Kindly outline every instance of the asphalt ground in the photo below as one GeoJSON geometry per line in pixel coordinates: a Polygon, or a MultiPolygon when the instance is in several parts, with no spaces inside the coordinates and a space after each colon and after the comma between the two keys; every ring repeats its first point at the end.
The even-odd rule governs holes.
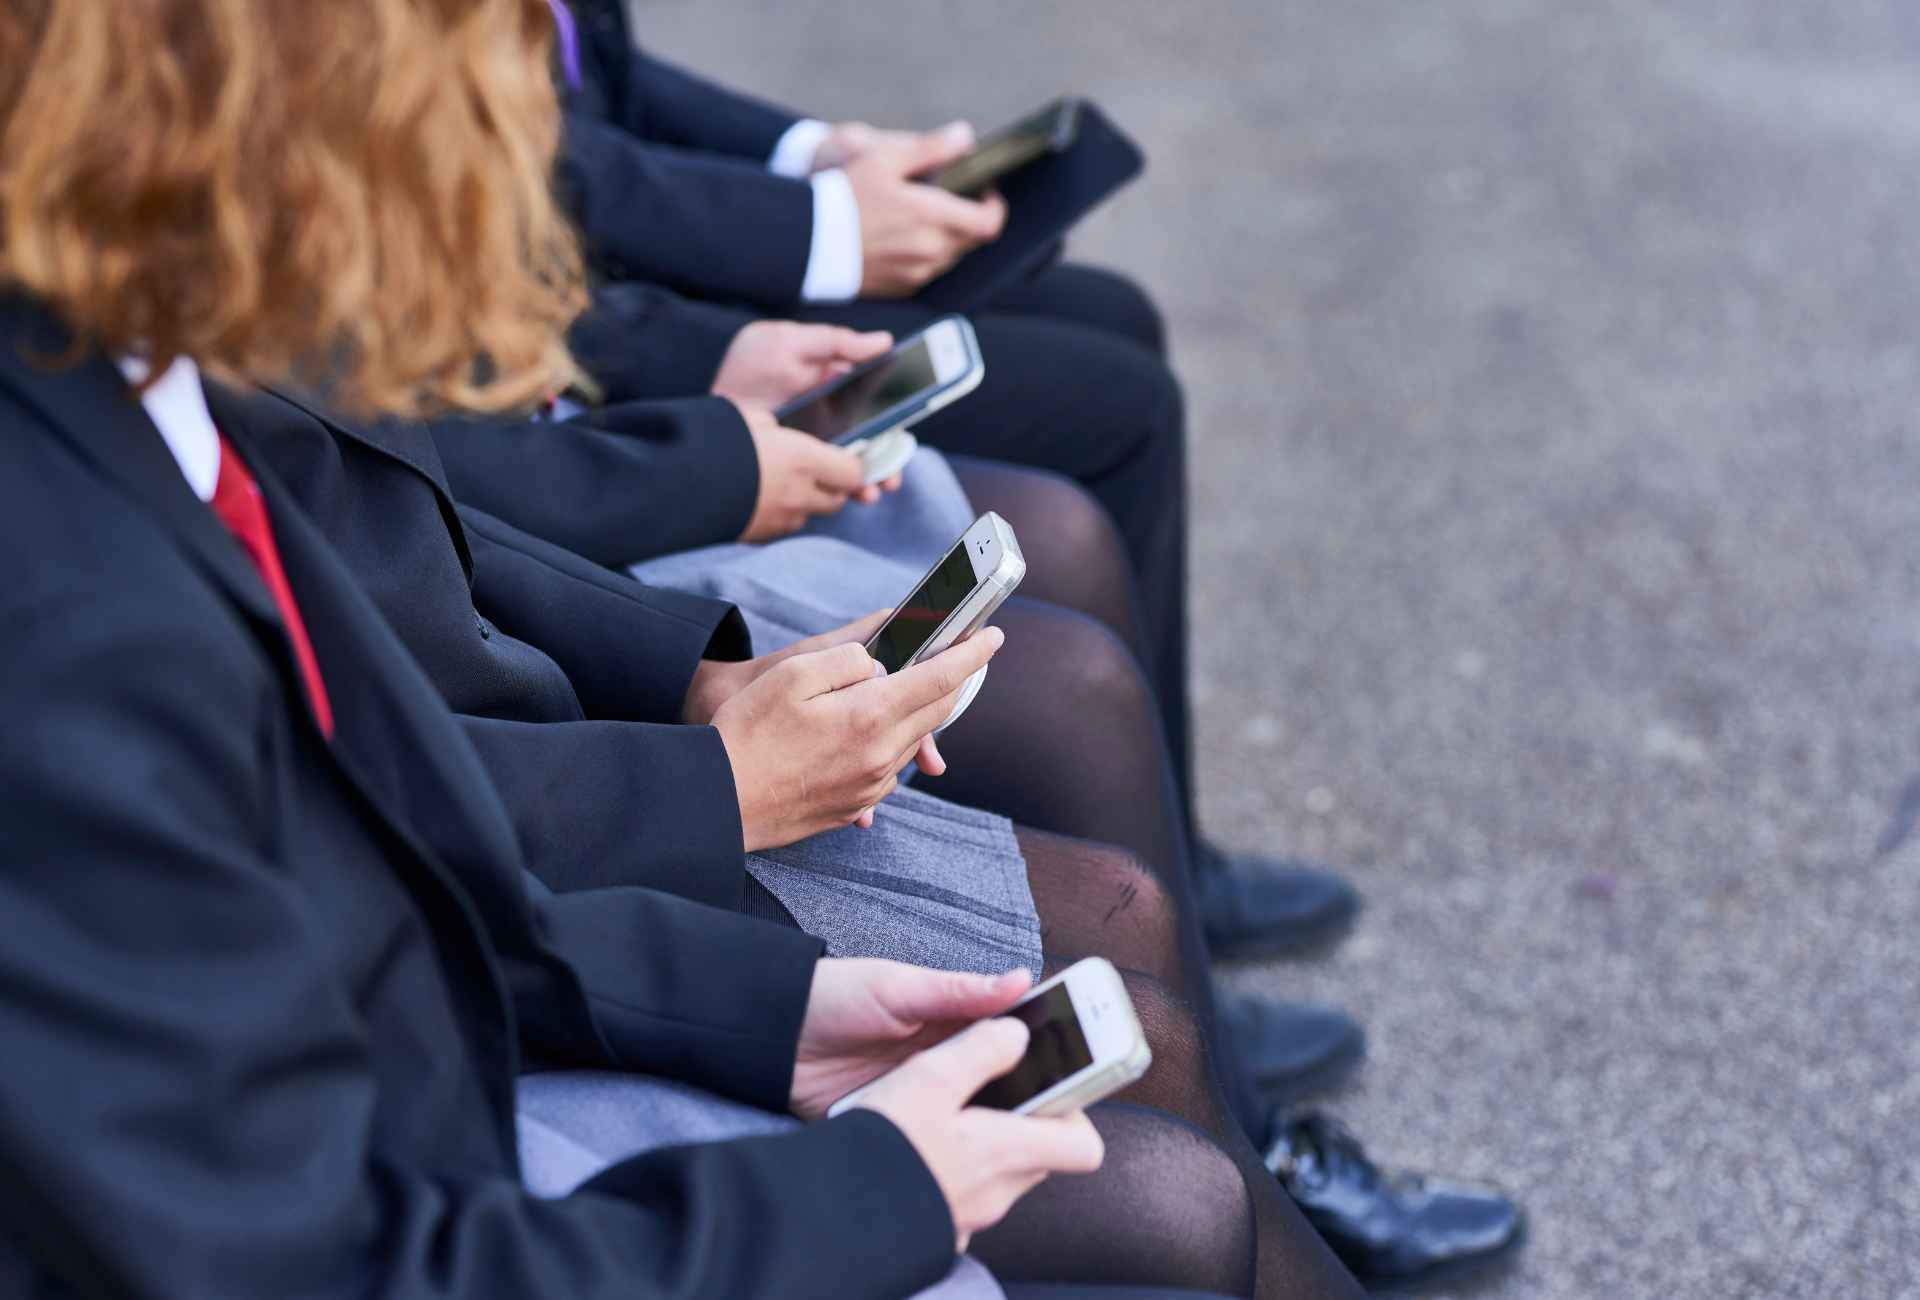
{"type": "Polygon", "coordinates": [[[1240,986],[1348,1007],[1368,1025],[1372,1053],[1356,1084],[1326,1103],[1392,1161],[1503,1181],[1529,1205],[1533,1236],[1518,1266],[1472,1292],[1495,1297],[1890,1297],[1920,1295],[1920,1083],[1915,1083],[1920,851],[1920,444],[1913,434],[1920,308],[1920,7],[1907,0],[1474,0],[1144,4],[1133,0],[896,0],[882,7],[801,0],[666,0],[638,10],[655,48],[820,115],[922,125],[964,114],[988,128],[1063,90],[1092,94],[1149,149],[1150,175],[1082,227],[1074,255],[1130,269],[1166,308],[1191,405],[1199,716],[1206,824],[1230,842],[1339,864],[1369,900],[1356,935],[1331,958],[1235,971],[1240,986]]]}

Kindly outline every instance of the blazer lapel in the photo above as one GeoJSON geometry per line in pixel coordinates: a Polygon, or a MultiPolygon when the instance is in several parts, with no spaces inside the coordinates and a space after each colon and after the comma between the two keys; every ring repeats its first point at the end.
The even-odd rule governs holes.
{"type": "Polygon", "coordinates": [[[0,307],[0,387],[37,412],[110,480],[170,528],[193,558],[253,619],[279,628],[280,620],[272,599],[243,550],[187,484],[165,442],[115,365],[99,351],[90,351],[76,364],[63,364],[73,348],[66,330],[47,312],[15,301],[0,307]]]}
{"type": "MultiPolygon", "coordinates": [[[[382,419],[366,426],[339,422],[326,413],[324,406],[271,389],[262,399],[276,401],[306,420],[319,424],[336,437],[359,445],[402,464],[427,481],[432,488],[439,509],[469,582],[472,578],[473,565],[466,535],[429,425],[419,420],[382,419]]],[[[209,388],[210,401],[214,400],[215,389],[209,388]]]]}

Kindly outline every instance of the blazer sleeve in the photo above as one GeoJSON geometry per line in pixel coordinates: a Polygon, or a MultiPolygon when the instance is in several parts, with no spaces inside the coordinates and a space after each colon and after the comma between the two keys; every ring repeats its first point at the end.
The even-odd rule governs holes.
{"type": "Polygon", "coordinates": [[[529,869],[554,891],[567,892],[611,886],[642,886],[731,911],[739,910],[744,886],[744,840],[732,767],[718,732],[714,728],[597,721],[532,723],[463,716],[460,720],[511,817],[529,869]]]}
{"type": "Polygon", "coordinates": [[[781,137],[803,115],[726,87],[630,46],[628,54],[631,63],[620,124],[649,141],[724,154],[766,165],[781,137]]]}
{"type": "Polygon", "coordinates": [[[583,68],[604,114],[625,129],[650,140],[752,160],[764,165],[781,136],[801,115],[719,85],[654,57],[636,47],[622,0],[570,0],[582,44],[583,68]]]}
{"type": "Polygon", "coordinates": [[[638,282],[615,282],[595,286],[590,307],[572,325],[568,341],[576,361],[600,386],[608,404],[707,394],[736,335],[760,317],[751,312],[691,300],[655,285],[638,282]]]}
{"type": "Polygon", "coordinates": [[[808,181],[779,177],[750,162],[641,141],[617,126],[579,112],[564,113],[563,141],[557,171],[560,193],[579,226],[590,261],[608,279],[650,281],[697,296],[777,308],[789,308],[800,299],[812,241],[813,195],[808,181]]]}
{"type": "Polygon", "coordinates": [[[512,636],[536,647],[559,664],[572,684],[587,717],[601,720],[678,723],[696,669],[703,659],[738,661],[750,657],[751,642],[742,617],[733,605],[690,594],[649,586],[601,567],[466,505],[458,509],[473,558],[473,594],[476,607],[512,636]]]}
{"type": "Polygon", "coordinates": [[[751,519],[760,488],[757,451],[739,410],[722,398],[701,398],[676,401],[621,404],[560,422],[448,419],[431,426],[450,490],[456,499],[603,566],[622,567],[661,555],[739,540],[751,519]]]}
{"type": "MultiPolygon", "coordinates": [[[[136,1297],[460,1297],[495,1300],[531,1295],[689,1300],[699,1297],[896,1297],[936,1282],[953,1258],[952,1226],[933,1180],[899,1131],[870,1112],[771,1138],[664,1151],[616,1166],[566,1200],[536,1201],[503,1169],[422,1167],[380,1140],[377,1119],[392,1063],[377,1064],[351,989],[339,977],[329,928],[303,890],[265,855],[260,721],[286,708],[284,688],[234,653],[232,633],[176,617],[135,637],[127,614],[73,604],[37,615],[0,649],[0,777],[11,803],[0,859],[0,1033],[9,1061],[0,1074],[0,1157],[11,1171],[6,1241],[65,1290],[136,1297]]],[[[631,942],[614,920],[583,920],[579,895],[570,909],[541,919],[555,934],[594,923],[631,942]]],[[[697,1009],[696,975],[678,985],[697,1009]]]]}

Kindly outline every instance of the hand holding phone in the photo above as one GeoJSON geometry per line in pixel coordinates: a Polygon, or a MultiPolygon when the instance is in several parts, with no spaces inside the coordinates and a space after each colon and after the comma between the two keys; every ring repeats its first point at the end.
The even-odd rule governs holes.
{"type": "Polygon", "coordinates": [[[860,332],[840,326],[776,320],[755,320],[741,328],[732,338],[709,390],[715,395],[740,403],[775,408],[889,351],[895,340],[885,331],[860,332]]]}
{"type": "Polygon", "coordinates": [[[995,195],[975,202],[915,178],[957,160],[973,146],[972,131],[958,122],[938,132],[929,133],[904,146],[881,143],[843,168],[858,210],[862,257],[861,298],[899,298],[911,295],[951,267],[968,252],[998,237],[1006,220],[1006,205],[995,195]]]}
{"type": "Polygon", "coordinates": [[[865,464],[859,454],[781,425],[777,417],[761,408],[742,406],[740,410],[753,443],[758,472],[755,506],[739,540],[758,543],[789,535],[804,526],[811,517],[835,514],[849,501],[870,490],[865,464]]]}
{"type": "Polygon", "coordinates": [[[867,1082],[861,1105],[886,1116],[909,1139],[939,1186],[956,1226],[956,1247],[964,1249],[972,1233],[994,1224],[1021,1195],[1053,1172],[1091,1172],[1104,1154],[1099,1135],[1083,1116],[1044,1119],[1016,1117],[968,1103],[978,1090],[1014,1066],[1028,1046],[1023,1022],[995,1018],[1022,1000],[1030,981],[1022,970],[995,977],[926,969],[892,961],[825,958],[817,962],[799,1037],[791,1102],[794,1113],[809,1119],[821,1116],[831,1098],[867,1082]]]}
{"type": "Polygon", "coordinates": [[[781,424],[848,448],[860,456],[869,484],[899,473],[917,445],[905,429],[973,392],[985,376],[985,365],[975,333],[963,316],[944,317],[870,360],[782,405],[776,413],[781,424]]]}
{"type": "Polygon", "coordinates": [[[955,1248],[964,1252],[974,1234],[998,1223],[1018,1200],[1053,1173],[1091,1174],[1104,1162],[1104,1143],[1083,1112],[1059,1117],[1021,1116],[970,1104],[968,1095],[1018,1063],[1030,1040],[1019,1021],[996,1019],[980,1022],[910,1060],[868,1089],[859,1105],[885,1116],[905,1135],[928,1168],[945,1199],[956,1229],[955,1248]]]}
{"type": "Polygon", "coordinates": [[[971,677],[984,667],[1005,640],[999,630],[990,628],[900,673],[885,675],[862,646],[851,643],[782,660],[729,698],[712,715],[734,774],[746,847],[749,851],[778,846],[859,821],[896,786],[898,773],[954,708],[971,677]]]}
{"type": "MultiPolygon", "coordinates": [[[[1106,959],[1089,957],[1034,988],[1004,1014],[1023,1023],[1029,1032],[1017,1062],[968,1094],[970,1106],[1009,1111],[1019,1115],[1056,1116],[1076,1113],[1138,1080],[1151,1065],[1152,1054],[1119,973],[1106,959]]],[[[869,1098],[905,1066],[836,1101],[827,1111],[830,1117],[869,1103],[869,1098]]]]}
{"type": "MultiPolygon", "coordinates": [[[[992,511],[982,515],[922,580],[867,643],[867,651],[891,674],[938,655],[982,627],[1025,577],[1026,564],[1010,525],[992,511]]],[[[944,730],[963,714],[984,683],[984,664],[962,690],[950,715],[934,730],[944,730]]]]}

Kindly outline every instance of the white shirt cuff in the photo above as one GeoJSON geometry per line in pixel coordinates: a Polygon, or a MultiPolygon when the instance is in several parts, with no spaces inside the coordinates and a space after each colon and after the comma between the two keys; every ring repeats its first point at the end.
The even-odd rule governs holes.
{"type": "Polygon", "coordinates": [[[833,169],[812,175],[813,221],[808,262],[800,291],[804,302],[845,302],[858,297],[864,272],[859,211],[851,185],[843,170],[833,169]]]}
{"type": "Polygon", "coordinates": [[[812,172],[814,159],[820,146],[831,132],[830,124],[816,119],[803,119],[794,123],[781,136],[767,162],[767,169],[774,174],[793,179],[805,178],[812,172]]]}

